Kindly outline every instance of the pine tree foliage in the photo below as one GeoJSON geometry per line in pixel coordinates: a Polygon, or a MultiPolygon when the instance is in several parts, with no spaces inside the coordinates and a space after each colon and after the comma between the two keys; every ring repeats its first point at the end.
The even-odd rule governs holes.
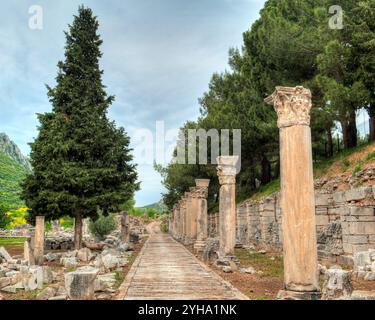
{"type": "Polygon", "coordinates": [[[48,87],[48,94],[53,111],[38,115],[39,123],[39,135],[31,145],[31,160],[34,171],[27,178],[23,185],[23,197],[31,211],[30,221],[38,215],[44,215],[49,220],[68,215],[79,219],[87,217],[97,219],[99,210],[106,214],[117,210],[130,199],[138,188],[136,168],[132,162],[133,158],[129,147],[130,139],[123,128],[117,128],[114,122],[109,120],[107,112],[115,97],[107,95],[102,80],[103,71],[100,69],[99,62],[102,55],[100,48],[102,41],[98,33],[99,22],[90,9],[80,6],[78,14],[66,33],[65,60],[58,63],[58,73],[55,87],[48,87]]]}

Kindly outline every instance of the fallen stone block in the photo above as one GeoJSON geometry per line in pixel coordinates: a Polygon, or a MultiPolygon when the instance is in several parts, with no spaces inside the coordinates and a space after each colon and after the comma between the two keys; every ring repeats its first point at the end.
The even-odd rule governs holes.
{"type": "Polygon", "coordinates": [[[375,272],[367,272],[364,278],[364,280],[369,281],[375,281],[375,272]]]}
{"type": "Polygon", "coordinates": [[[0,289],[1,289],[10,285],[11,283],[11,278],[7,277],[4,277],[0,278],[0,289]]]}
{"type": "Polygon", "coordinates": [[[77,252],[77,256],[78,260],[82,261],[83,262],[89,262],[94,256],[89,248],[82,248],[77,252]]]}
{"type": "Polygon", "coordinates": [[[69,297],[72,300],[89,300],[93,299],[94,295],[95,283],[95,279],[99,271],[99,270],[95,268],[86,267],[78,269],[74,272],[72,272],[65,274],[65,287],[69,297]]]}
{"type": "Polygon", "coordinates": [[[351,278],[352,273],[349,271],[345,271],[336,267],[330,267],[325,274],[325,281],[323,287],[322,294],[323,292],[322,299],[325,300],[332,300],[337,299],[341,297],[348,296],[353,292],[353,288],[351,278]]]}
{"type": "Polygon", "coordinates": [[[36,296],[36,300],[48,300],[53,297],[54,297],[55,293],[56,293],[56,289],[51,287],[48,287],[43,290],[36,296]]]}
{"type": "Polygon", "coordinates": [[[63,257],[65,258],[61,258],[60,263],[66,268],[76,268],[78,266],[78,262],[76,258],[77,257],[63,257]]]}
{"type": "Polygon", "coordinates": [[[0,258],[8,262],[12,260],[12,258],[5,248],[4,247],[0,247],[0,258]]]}
{"type": "Polygon", "coordinates": [[[12,286],[8,286],[1,289],[0,290],[3,292],[8,293],[15,294],[17,291],[16,287],[14,285],[12,286]]]}

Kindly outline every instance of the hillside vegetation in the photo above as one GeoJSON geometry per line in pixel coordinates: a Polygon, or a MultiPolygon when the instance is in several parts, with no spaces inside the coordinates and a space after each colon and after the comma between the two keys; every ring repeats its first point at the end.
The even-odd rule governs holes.
{"type": "Polygon", "coordinates": [[[19,196],[21,191],[20,182],[26,177],[27,171],[25,167],[18,163],[5,153],[0,151],[0,204],[9,210],[14,210],[18,209],[24,205],[19,196]]]}
{"type": "MultiPolygon", "coordinates": [[[[314,165],[314,174],[315,182],[335,181],[337,191],[345,190],[349,188],[348,180],[366,170],[375,169],[375,143],[374,142],[366,144],[350,149],[346,149],[337,154],[332,158],[317,162],[314,165]]],[[[266,185],[260,187],[258,191],[249,199],[254,200],[258,200],[280,190],[280,179],[276,179],[266,185]]],[[[364,182],[357,183],[354,187],[358,187],[363,185],[375,185],[375,180],[370,178],[364,182]]]]}

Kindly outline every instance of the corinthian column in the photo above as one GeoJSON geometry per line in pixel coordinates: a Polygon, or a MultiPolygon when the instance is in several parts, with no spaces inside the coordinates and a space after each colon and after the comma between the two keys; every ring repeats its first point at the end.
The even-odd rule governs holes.
{"type": "Polygon", "coordinates": [[[217,171],[220,183],[219,216],[219,243],[220,241],[219,254],[221,259],[233,256],[236,242],[236,213],[235,190],[236,165],[238,161],[239,156],[221,156],[216,159],[218,164],[217,171]]]}
{"type": "Polygon", "coordinates": [[[196,185],[194,192],[194,196],[195,194],[197,212],[196,221],[196,240],[194,244],[194,249],[197,254],[203,251],[207,237],[208,237],[207,204],[208,188],[210,180],[208,179],[195,179],[196,185]]]}
{"type": "Polygon", "coordinates": [[[276,87],[276,91],[264,101],[274,106],[278,116],[278,126],[280,130],[281,189],[281,200],[284,261],[284,281],[286,291],[281,292],[281,296],[294,299],[312,299],[317,297],[316,293],[319,289],[317,259],[317,248],[315,214],[315,206],[313,176],[310,119],[310,111],[312,106],[310,90],[300,87],[276,87]]]}

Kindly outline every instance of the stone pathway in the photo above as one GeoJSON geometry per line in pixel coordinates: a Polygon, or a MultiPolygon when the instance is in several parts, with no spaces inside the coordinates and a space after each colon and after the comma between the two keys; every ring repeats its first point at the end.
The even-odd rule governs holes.
{"type": "Polygon", "coordinates": [[[164,234],[152,234],[144,246],[133,265],[120,289],[120,293],[118,297],[121,300],[233,300],[244,300],[248,298],[201,262],[183,246],[168,235],[164,234]]]}

